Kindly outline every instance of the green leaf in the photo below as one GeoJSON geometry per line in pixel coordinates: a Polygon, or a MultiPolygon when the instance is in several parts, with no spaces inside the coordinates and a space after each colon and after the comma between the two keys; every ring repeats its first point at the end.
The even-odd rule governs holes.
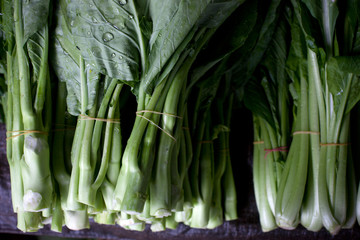
{"type": "Polygon", "coordinates": [[[4,35],[4,40],[7,42],[3,44],[6,45],[4,44],[8,45],[13,46],[14,42],[14,36],[13,32],[14,30],[13,11],[13,4],[11,0],[4,0],[2,1],[1,2],[1,9],[2,15],[0,16],[1,18],[1,29],[4,35]]]}
{"type": "Polygon", "coordinates": [[[359,8],[360,4],[360,0],[347,0],[344,5],[345,9],[341,11],[345,11],[344,28],[343,36],[344,40],[344,54],[348,54],[353,51],[354,44],[354,40],[356,40],[356,36],[358,21],[359,21],[358,16],[360,13],[357,8],[359,8]]]}
{"type": "MultiPolygon", "coordinates": [[[[67,91],[67,106],[70,114],[76,116],[80,114],[81,110],[81,98],[80,69],[79,62],[81,57],[80,52],[75,45],[71,35],[63,18],[59,11],[57,13],[57,26],[55,30],[55,37],[53,41],[52,52],[51,57],[52,65],[59,80],[66,83],[67,91]]],[[[94,71],[91,65],[87,63],[85,72],[88,86],[88,104],[87,109],[91,109],[95,101],[100,76],[98,72],[94,71]]]]}
{"type": "Polygon", "coordinates": [[[141,80],[145,80],[145,90],[160,82],[157,78],[167,66],[171,66],[176,63],[182,51],[187,46],[182,43],[189,41],[188,37],[193,35],[197,28],[217,27],[243,0],[213,1],[207,0],[189,1],[171,0],[167,1],[153,0],[136,1],[132,0],[122,1],[104,0],[78,1],[72,0],[65,4],[64,1],[66,21],[74,38],[75,45],[79,47],[81,54],[88,63],[95,66],[96,70],[111,77],[127,81],[137,82],[141,80]],[[210,18],[212,21],[203,21],[210,18]]]}
{"type": "Polygon", "coordinates": [[[278,101],[277,94],[278,93],[275,85],[275,84],[270,81],[265,77],[263,77],[261,81],[261,84],[263,88],[265,93],[266,98],[267,102],[268,100],[269,110],[271,113],[273,121],[273,125],[274,129],[277,133],[280,133],[280,129],[278,115],[278,108],[277,99],[278,101]]]}
{"type": "Polygon", "coordinates": [[[354,76],[350,89],[349,95],[348,97],[347,104],[345,112],[346,113],[350,112],[351,109],[359,102],[360,98],[360,79],[358,76],[354,76]]]}
{"type": "Polygon", "coordinates": [[[332,64],[335,65],[342,71],[348,73],[353,73],[357,75],[360,75],[360,55],[356,56],[341,56],[332,58],[328,61],[332,64]]]}
{"type": "Polygon", "coordinates": [[[45,28],[42,28],[42,29],[38,31],[31,36],[27,42],[27,48],[29,57],[31,61],[31,63],[33,67],[33,74],[32,76],[35,82],[38,78],[39,74],[41,65],[41,60],[43,56],[45,49],[43,48],[47,47],[44,45],[49,43],[45,40],[47,39],[46,32],[45,28]]]}
{"type": "Polygon", "coordinates": [[[47,24],[48,20],[49,10],[50,0],[22,0],[22,7],[24,35],[24,44],[27,42],[28,38],[32,36],[34,34],[39,31],[47,24]]]}
{"type": "Polygon", "coordinates": [[[334,99],[334,108],[336,112],[338,106],[340,103],[343,96],[343,91],[344,93],[347,83],[347,77],[346,79],[347,74],[340,69],[338,65],[338,61],[337,61],[333,58],[332,58],[328,61],[326,71],[327,69],[327,84],[329,88],[329,90],[332,94],[334,99]]]}
{"type": "Polygon", "coordinates": [[[238,49],[231,57],[230,61],[234,79],[237,79],[234,83],[235,87],[238,88],[244,86],[250,78],[261,60],[272,38],[277,25],[280,14],[283,9],[282,5],[280,0],[270,1],[269,7],[265,9],[261,4],[258,7],[258,12],[259,12],[256,24],[252,31],[249,35],[247,39],[242,48],[238,49]]]}
{"type": "Polygon", "coordinates": [[[235,9],[241,4],[246,1],[244,0],[215,0],[210,2],[202,14],[197,24],[201,27],[212,28],[217,28],[222,24],[225,19],[228,19],[229,16],[233,11],[235,9]]]}
{"type": "MultiPolygon", "coordinates": [[[[223,21],[225,16],[230,13],[225,9],[223,14],[218,16],[217,15],[213,15],[211,11],[209,13],[207,8],[213,4],[211,1],[205,0],[201,0],[197,1],[181,1],[178,5],[176,12],[170,21],[157,33],[155,29],[153,34],[157,39],[150,42],[151,49],[149,55],[149,70],[147,71],[146,82],[150,85],[154,78],[161,70],[178,46],[180,46],[188,34],[192,34],[191,31],[196,25],[200,23],[202,19],[208,15],[213,17],[214,21],[209,27],[216,25],[215,22],[219,23],[223,21]]],[[[154,8],[151,15],[154,23],[154,25],[162,25],[165,23],[154,21],[155,16],[162,15],[164,14],[158,8],[154,8]]],[[[164,1],[158,0],[149,2],[154,3],[163,5],[164,1]]],[[[165,2],[174,5],[176,1],[173,0],[165,2]]],[[[238,1],[222,1],[227,3],[240,2],[238,1]]],[[[219,1],[212,1],[217,3],[219,1]]]]}
{"type": "Polygon", "coordinates": [[[244,96],[244,102],[245,106],[249,109],[256,115],[266,120],[273,129],[276,129],[272,114],[270,108],[267,98],[261,85],[254,80],[251,80],[246,84],[244,96]]]}
{"type": "MultiPolygon", "coordinates": [[[[288,58],[286,64],[288,73],[293,82],[297,85],[299,85],[301,76],[307,77],[307,52],[305,39],[301,28],[297,18],[294,18],[291,24],[291,44],[288,58]]],[[[295,89],[301,90],[296,87],[295,89]]]]}
{"type": "Polygon", "coordinates": [[[336,2],[337,1],[329,0],[321,0],[316,1],[310,0],[302,0],[310,11],[313,17],[317,19],[320,24],[323,34],[323,36],[325,44],[327,51],[333,51],[333,41],[336,21],[339,14],[338,8],[336,2]]]}
{"type": "MultiPolygon", "coordinates": [[[[340,103],[343,93],[349,80],[349,73],[353,73],[355,75],[360,75],[360,56],[342,56],[329,59],[327,67],[328,84],[330,92],[334,95],[334,103],[335,107],[340,103]]],[[[359,77],[354,76],[352,80],[349,95],[347,101],[346,112],[350,111],[360,99],[360,84],[359,77]]]]}
{"type": "Polygon", "coordinates": [[[316,18],[313,17],[308,9],[305,4],[304,4],[299,0],[292,0],[292,4],[294,8],[294,12],[297,19],[298,23],[302,30],[304,35],[305,35],[305,40],[308,47],[314,51],[316,51],[318,45],[323,43],[323,41],[321,37],[319,39],[319,34],[322,30],[319,23],[316,18]]]}
{"type": "Polygon", "coordinates": [[[154,77],[158,74],[197,21],[201,13],[207,5],[209,1],[161,1],[157,0],[149,1],[132,1],[134,0],[122,1],[99,0],[97,1],[71,1],[67,4],[66,11],[66,19],[74,38],[75,43],[80,49],[81,53],[86,61],[95,66],[97,70],[114,78],[130,81],[137,81],[142,77],[138,74],[147,72],[147,81],[152,81],[154,77]],[[152,22],[152,31],[151,36],[148,30],[152,22]],[[149,42],[145,38],[150,36],[149,42]],[[145,31],[145,36],[141,33],[145,31]]]}
{"type": "Polygon", "coordinates": [[[233,14],[222,24],[214,35],[209,42],[206,48],[200,56],[199,55],[200,60],[198,64],[202,69],[205,65],[212,66],[219,61],[243,46],[249,34],[254,27],[257,19],[257,13],[258,1],[248,1],[235,10],[233,14]]]}
{"type": "Polygon", "coordinates": [[[221,81],[222,77],[223,69],[224,65],[225,64],[221,63],[219,65],[210,72],[213,73],[208,76],[210,77],[204,77],[202,81],[197,84],[200,88],[200,93],[199,97],[200,105],[197,111],[201,111],[206,112],[210,107],[215,97],[221,81]]]}

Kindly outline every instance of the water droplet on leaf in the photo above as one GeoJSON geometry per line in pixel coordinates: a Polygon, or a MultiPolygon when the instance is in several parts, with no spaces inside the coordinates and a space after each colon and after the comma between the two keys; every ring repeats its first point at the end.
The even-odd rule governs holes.
{"type": "Polygon", "coordinates": [[[133,19],[133,15],[129,15],[129,19],[133,19]]]}
{"type": "Polygon", "coordinates": [[[113,58],[117,55],[114,53],[112,53],[111,56],[113,58]]]}
{"type": "Polygon", "coordinates": [[[111,41],[114,37],[112,33],[108,32],[107,32],[103,34],[102,38],[104,42],[108,42],[111,41]]]}
{"type": "Polygon", "coordinates": [[[93,23],[97,23],[98,22],[96,18],[94,17],[92,17],[92,19],[93,23]]]}
{"type": "Polygon", "coordinates": [[[119,0],[119,4],[122,5],[124,5],[128,2],[125,0],[119,0]]]}
{"type": "Polygon", "coordinates": [[[119,59],[122,60],[123,58],[123,56],[120,56],[119,59]]]}
{"type": "Polygon", "coordinates": [[[86,33],[89,35],[91,35],[91,32],[89,31],[86,33]]]}

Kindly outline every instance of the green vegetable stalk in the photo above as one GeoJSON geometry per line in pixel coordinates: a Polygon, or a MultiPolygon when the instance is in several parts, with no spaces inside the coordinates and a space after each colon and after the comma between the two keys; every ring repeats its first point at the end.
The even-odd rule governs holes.
{"type": "Polygon", "coordinates": [[[18,227],[23,231],[35,231],[42,227],[42,213],[45,217],[52,207],[53,193],[53,185],[50,170],[50,158],[48,136],[51,124],[51,89],[48,63],[49,45],[49,25],[50,1],[24,3],[20,1],[3,1],[1,7],[3,11],[2,22],[6,44],[6,60],[7,68],[6,79],[8,91],[6,106],[7,131],[8,161],[10,166],[12,189],[12,198],[14,211],[18,213],[18,227]],[[41,13],[34,17],[34,12],[41,9],[41,13]]]}

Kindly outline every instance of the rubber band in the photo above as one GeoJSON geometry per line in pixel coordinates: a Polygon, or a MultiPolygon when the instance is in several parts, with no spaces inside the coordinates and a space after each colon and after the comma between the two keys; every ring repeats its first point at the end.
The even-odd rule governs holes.
{"type": "Polygon", "coordinates": [[[37,133],[47,135],[48,133],[43,131],[35,130],[17,130],[13,131],[8,131],[5,133],[21,133],[13,136],[11,136],[6,138],[6,140],[12,139],[17,137],[33,133],[37,133]]]}
{"type": "Polygon", "coordinates": [[[307,134],[320,135],[320,132],[310,131],[296,131],[292,134],[294,135],[303,134],[307,134]]]}
{"type": "Polygon", "coordinates": [[[199,144],[208,143],[213,143],[213,141],[211,140],[205,140],[203,141],[199,141],[199,144]]]}
{"type": "Polygon", "coordinates": [[[283,147],[279,147],[271,149],[264,149],[265,153],[264,159],[266,159],[267,155],[272,152],[288,152],[288,147],[286,146],[281,146],[283,147]]]}
{"type": "Polygon", "coordinates": [[[160,112],[148,110],[139,110],[141,111],[137,111],[136,114],[138,115],[140,113],[147,113],[147,112],[156,114],[169,116],[181,119],[183,118],[174,114],[172,114],[160,112]]]}
{"type": "Polygon", "coordinates": [[[349,143],[328,143],[324,144],[320,143],[320,146],[347,146],[351,144],[349,143]]]}
{"type": "Polygon", "coordinates": [[[120,123],[120,119],[110,119],[98,118],[92,117],[85,115],[81,114],[78,116],[80,116],[79,120],[92,120],[105,122],[116,123],[120,123]]]}
{"type": "Polygon", "coordinates": [[[169,133],[162,128],[158,125],[149,119],[139,114],[136,114],[136,116],[143,118],[153,125],[160,129],[162,131],[166,134],[176,142],[176,138],[174,137],[169,133]]]}
{"type": "Polygon", "coordinates": [[[254,145],[259,144],[263,144],[265,142],[263,141],[254,141],[253,143],[254,145]]]}

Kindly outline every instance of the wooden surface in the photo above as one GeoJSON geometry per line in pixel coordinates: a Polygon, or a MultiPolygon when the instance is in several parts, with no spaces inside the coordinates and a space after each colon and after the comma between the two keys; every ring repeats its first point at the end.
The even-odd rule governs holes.
{"type": "MultiPolygon", "coordinates": [[[[259,223],[252,186],[252,178],[251,155],[249,157],[251,137],[243,137],[246,136],[251,136],[252,131],[251,126],[251,120],[246,120],[245,125],[250,127],[239,126],[236,122],[244,120],[241,114],[234,118],[232,132],[237,132],[242,135],[232,136],[233,145],[237,145],[239,147],[233,147],[231,153],[233,157],[235,178],[238,190],[238,205],[239,219],[235,221],[227,222],[215,229],[209,230],[192,229],[181,224],[176,230],[167,230],[163,232],[152,233],[148,225],[144,232],[138,232],[125,230],[118,226],[113,226],[101,225],[91,222],[91,227],[89,230],[75,231],[71,231],[64,227],[62,234],[55,233],[50,231],[48,226],[36,233],[29,233],[32,235],[42,235],[78,238],[124,239],[220,239],[325,239],[360,239],[360,229],[357,224],[352,230],[343,230],[337,235],[333,237],[323,229],[316,233],[310,232],[299,226],[296,230],[290,231],[279,229],[267,233],[263,233],[259,223]]],[[[17,230],[16,225],[16,216],[13,212],[11,204],[9,167],[6,158],[5,126],[0,123],[0,233],[8,233],[21,234],[21,231],[17,230]]]]}

